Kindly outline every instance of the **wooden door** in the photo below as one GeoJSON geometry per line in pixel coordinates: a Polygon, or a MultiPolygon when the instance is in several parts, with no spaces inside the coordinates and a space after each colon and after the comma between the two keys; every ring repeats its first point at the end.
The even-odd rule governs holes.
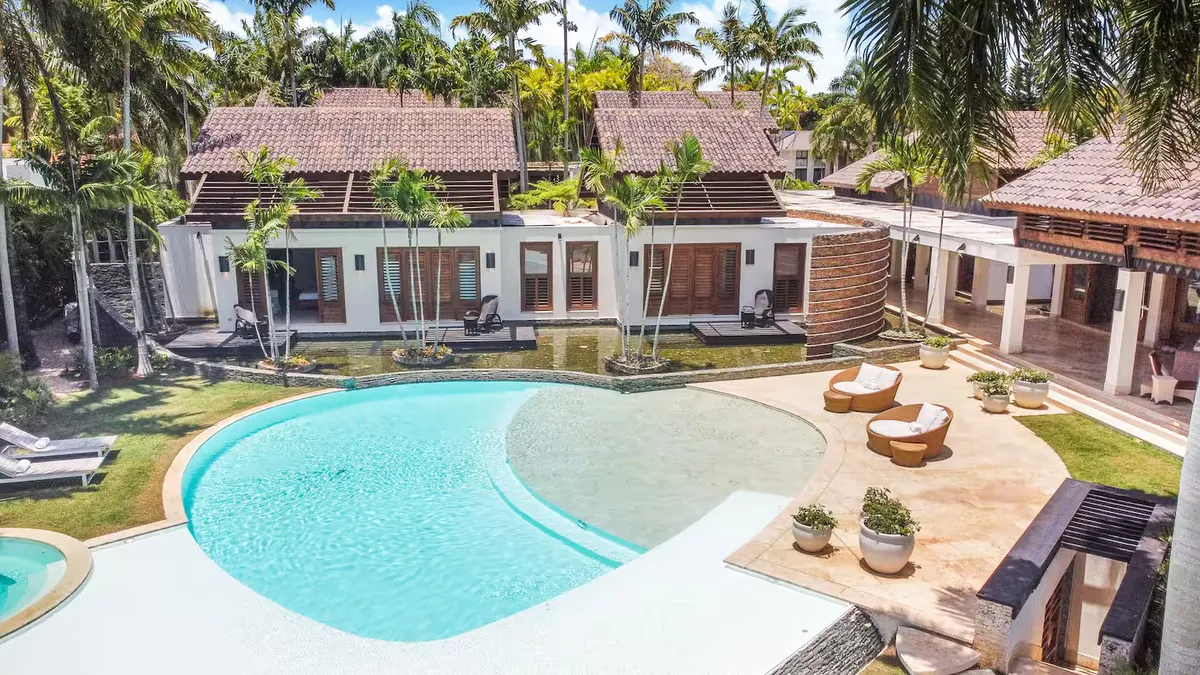
{"type": "MultiPolygon", "coordinates": [[[[434,301],[439,289],[438,280],[438,258],[435,250],[421,250],[413,260],[414,265],[410,267],[410,255],[407,249],[388,249],[389,261],[385,263],[382,248],[377,248],[378,269],[379,311],[381,323],[395,323],[396,317],[389,291],[395,294],[395,301],[403,321],[414,321],[412,287],[419,286],[418,311],[422,308],[426,321],[432,321],[438,316],[439,306],[434,301]]],[[[480,309],[479,269],[479,249],[475,247],[445,247],[441,253],[440,315],[443,322],[461,320],[467,311],[480,309]]]]}
{"type": "Polygon", "coordinates": [[[645,246],[645,257],[651,264],[646,265],[643,282],[650,285],[652,308],[657,315],[657,306],[665,280],[664,269],[669,264],[671,268],[669,285],[665,290],[667,297],[664,315],[737,314],[740,285],[740,244],[689,244],[676,245],[673,259],[668,263],[669,245],[655,246],[655,251],[645,246]],[[653,284],[649,278],[653,268],[654,278],[653,284]]]}
{"type": "Polygon", "coordinates": [[[1070,573],[1063,574],[1047,602],[1045,607],[1041,640],[1042,654],[1041,661],[1058,666],[1067,666],[1066,659],[1066,643],[1065,639],[1069,614],[1070,584],[1073,577],[1070,573]]]}
{"type": "Polygon", "coordinates": [[[1063,292],[1062,317],[1081,324],[1087,324],[1090,292],[1089,287],[1092,281],[1092,265],[1067,265],[1063,292]]]}
{"type": "Polygon", "coordinates": [[[806,255],[806,244],[776,244],[774,251],[773,285],[774,301],[774,311],[781,313],[790,313],[799,314],[804,312],[804,278],[806,255]]]}
{"type": "Polygon", "coordinates": [[[342,248],[320,248],[315,251],[316,259],[318,295],[318,320],[323,323],[346,323],[346,314],[342,267],[342,248]]]}

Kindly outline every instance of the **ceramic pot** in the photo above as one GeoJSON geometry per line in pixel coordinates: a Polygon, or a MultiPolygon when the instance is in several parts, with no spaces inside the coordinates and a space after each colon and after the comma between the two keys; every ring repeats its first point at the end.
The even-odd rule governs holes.
{"type": "Polygon", "coordinates": [[[1010,401],[1010,396],[1006,394],[1002,395],[994,395],[984,396],[982,400],[984,409],[990,413],[1002,413],[1006,411],[1010,401]]]}
{"type": "Polygon", "coordinates": [[[919,353],[922,367],[929,369],[942,369],[948,360],[950,351],[949,347],[943,348],[937,348],[922,344],[919,347],[919,353]]]}
{"type": "Polygon", "coordinates": [[[815,529],[797,522],[793,518],[792,523],[792,532],[797,545],[803,550],[810,553],[816,553],[822,551],[828,544],[832,535],[832,529],[815,529]]]}
{"type": "Polygon", "coordinates": [[[915,547],[915,535],[902,535],[882,534],[871,529],[865,525],[865,520],[861,520],[860,525],[859,544],[863,559],[872,570],[885,574],[894,574],[900,572],[910,560],[915,547]]]}
{"type": "Polygon", "coordinates": [[[973,389],[973,397],[978,400],[982,400],[982,386],[983,386],[981,382],[971,382],[973,389]]]}
{"type": "Polygon", "coordinates": [[[1050,382],[1034,383],[1017,380],[1012,383],[1012,390],[1014,402],[1020,407],[1033,409],[1040,408],[1045,402],[1048,397],[1050,382]]]}

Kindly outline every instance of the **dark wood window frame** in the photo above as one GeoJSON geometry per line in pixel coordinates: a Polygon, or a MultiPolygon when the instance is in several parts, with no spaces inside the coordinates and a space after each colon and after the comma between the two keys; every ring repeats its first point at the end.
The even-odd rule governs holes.
{"type": "Polygon", "coordinates": [[[567,309],[572,311],[579,310],[596,310],[598,306],[598,277],[598,241],[568,241],[565,245],[565,250],[567,274],[567,309]],[[572,267],[574,261],[573,252],[582,249],[591,249],[590,263],[591,267],[590,272],[584,273],[573,272],[572,267]]]}
{"type": "MultiPolygon", "coordinates": [[[[460,319],[466,311],[480,309],[480,247],[443,247],[443,281],[441,310],[443,322],[460,319]],[[462,287],[462,263],[468,259],[475,264],[473,280],[474,285],[467,290],[462,287]]],[[[400,291],[395,298],[403,321],[413,321],[412,299],[408,289],[410,282],[407,247],[388,247],[388,254],[398,265],[400,291]]],[[[422,278],[422,291],[425,297],[426,319],[431,320],[436,309],[433,305],[436,286],[436,250],[423,248],[418,253],[422,278]]],[[[377,247],[376,254],[379,312],[379,323],[397,323],[384,280],[384,255],[382,247],[377,247]]]]}
{"type": "Polygon", "coordinates": [[[346,323],[347,319],[344,277],[343,250],[339,248],[316,248],[314,253],[317,277],[318,297],[318,321],[322,323],[346,323]],[[333,275],[331,279],[326,278],[324,264],[325,259],[331,259],[333,263],[333,275]],[[328,298],[331,293],[337,297],[328,298]],[[332,283],[332,289],[327,285],[332,283]]]}
{"type": "Polygon", "coordinates": [[[807,251],[807,245],[802,243],[775,243],[774,248],[772,278],[772,287],[774,295],[774,310],[780,313],[803,314],[805,310],[805,279],[807,251]],[[786,253],[794,250],[797,255],[797,268],[794,274],[780,275],[780,259],[781,253],[786,253]]]}
{"type": "MultiPolygon", "coordinates": [[[[741,264],[742,247],[740,243],[689,243],[676,245],[670,288],[663,288],[657,292],[651,289],[651,308],[655,316],[663,292],[667,293],[663,316],[713,315],[736,315],[740,306],[741,264]]],[[[655,244],[653,252],[647,243],[644,250],[644,259],[652,262],[654,267],[665,267],[669,244],[655,244]]],[[[659,269],[655,274],[656,286],[665,282],[665,269],[659,269]]],[[[649,284],[649,274],[652,264],[644,265],[643,284],[649,284]]]]}
{"type": "Polygon", "coordinates": [[[541,312],[554,311],[553,272],[554,242],[522,242],[520,248],[521,294],[523,312],[541,312]],[[536,251],[544,251],[546,255],[546,273],[542,275],[529,275],[526,270],[526,253],[531,250],[536,251]],[[539,303],[536,298],[532,303],[528,293],[530,281],[545,276],[545,303],[539,303]]]}

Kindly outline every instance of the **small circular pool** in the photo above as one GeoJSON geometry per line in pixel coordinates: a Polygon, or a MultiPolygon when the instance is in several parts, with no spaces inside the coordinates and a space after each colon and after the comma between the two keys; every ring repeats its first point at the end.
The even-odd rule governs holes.
{"type": "Polygon", "coordinates": [[[65,555],[56,547],[44,542],[18,537],[0,537],[0,621],[10,618],[28,607],[52,589],[64,575],[66,568],[65,555]]]}

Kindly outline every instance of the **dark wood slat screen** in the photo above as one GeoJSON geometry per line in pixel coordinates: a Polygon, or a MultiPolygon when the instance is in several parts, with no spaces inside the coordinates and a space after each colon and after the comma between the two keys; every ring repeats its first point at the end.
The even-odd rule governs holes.
{"type": "MultiPolygon", "coordinates": [[[[435,251],[423,250],[417,254],[413,267],[409,265],[410,255],[406,249],[388,248],[389,263],[385,264],[382,246],[377,251],[377,271],[379,294],[380,323],[396,323],[396,318],[388,288],[395,293],[396,303],[399,307],[402,321],[415,321],[411,288],[419,277],[418,310],[422,305],[426,321],[433,321],[439,311],[434,299],[438,291],[437,277],[438,259],[435,251]]],[[[479,271],[478,267],[479,251],[478,247],[450,247],[442,249],[440,309],[442,322],[461,320],[467,311],[480,309],[479,271]]]]}
{"type": "MultiPolygon", "coordinates": [[[[737,314],[740,284],[740,244],[686,244],[675,247],[664,315],[676,315],[713,314],[726,315],[737,314]]],[[[653,251],[646,245],[644,256],[648,259],[653,259],[655,266],[667,267],[668,247],[656,245],[653,251]]],[[[655,270],[656,282],[651,288],[651,310],[656,316],[663,281],[657,281],[662,271],[655,270]]],[[[649,284],[650,266],[647,264],[643,282],[649,284]]]]}
{"type": "Polygon", "coordinates": [[[520,252],[521,258],[522,290],[522,311],[549,311],[553,309],[552,275],[553,263],[553,244],[549,242],[541,243],[526,242],[521,244],[520,252]]]}
{"type": "Polygon", "coordinates": [[[346,323],[346,312],[342,268],[342,248],[318,248],[316,252],[318,283],[318,320],[323,323],[346,323]]]}
{"type": "Polygon", "coordinates": [[[568,310],[593,310],[597,308],[596,287],[598,243],[594,242],[566,242],[568,310]]]}
{"type": "Polygon", "coordinates": [[[774,298],[774,308],[776,312],[803,313],[803,293],[805,269],[806,244],[775,244],[774,256],[773,284],[774,298]]]}
{"type": "Polygon", "coordinates": [[[266,308],[264,299],[265,279],[262,274],[255,275],[252,285],[250,272],[238,271],[237,275],[238,285],[238,304],[247,309],[254,311],[259,318],[266,317],[266,308]]]}

